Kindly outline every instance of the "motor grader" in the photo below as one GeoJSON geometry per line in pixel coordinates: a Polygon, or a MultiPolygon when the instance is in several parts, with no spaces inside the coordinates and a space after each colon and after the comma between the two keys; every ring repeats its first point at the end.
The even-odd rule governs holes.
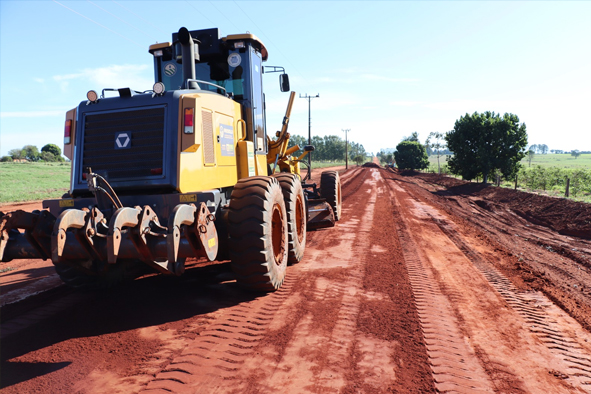
{"type": "Polygon", "coordinates": [[[271,138],[267,135],[262,73],[280,72],[280,91],[289,92],[289,79],[282,67],[262,66],[269,54],[260,39],[249,33],[220,37],[218,28],[190,31],[182,27],[168,42],[151,45],[149,51],[154,61],[155,84],[150,91],[136,91],[129,88],[104,88],[100,95],[91,90],[79,105],[66,113],[64,136],[64,154],[72,161],[70,191],[60,199],[45,200],[41,211],[0,213],[0,260],[40,258],[51,259],[61,279],[70,286],[81,288],[104,287],[148,269],[169,275],[182,275],[187,257],[230,261],[238,283],[245,288],[257,291],[273,291],[283,284],[287,265],[300,262],[304,254],[307,230],[333,226],[341,214],[341,187],[338,172],[322,172],[320,185],[302,182],[300,171],[301,160],[314,149],[307,145],[300,157],[293,156],[301,147],[289,147],[288,125],[295,94],[291,93],[281,128],[271,138]]]}

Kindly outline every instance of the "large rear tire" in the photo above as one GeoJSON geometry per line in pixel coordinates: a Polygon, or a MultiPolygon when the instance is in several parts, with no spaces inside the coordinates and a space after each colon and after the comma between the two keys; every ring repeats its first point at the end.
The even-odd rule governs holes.
{"type": "Polygon", "coordinates": [[[285,278],[288,256],[288,243],[287,216],[281,187],[277,179],[271,177],[259,176],[240,180],[235,186],[231,196],[228,215],[228,225],[231,266],[237,277],[237,283],[248,290],[261,291],[274,291],[281,286],[285,278]]]}
{"type": "Polygon", "coordinates": [[[288,229],[288,265],[299,263],[303,258],[306,244],[307,218],[306,206],[304,194],[300,179],[297,175],[288,173],[280,173],[273,176],[278,180],[281,186],[287,213],[288,229]]]}
{"type": "Polygon", "coordinates": [[[320,193],[321,197],[326,199],[327,203],[330,205],[333,210],[335,217],[336,221],[340,220],[342,212],[342,207],[341,186],[340,177],[337,171],[326,171],[321,174],[320,193]]]}

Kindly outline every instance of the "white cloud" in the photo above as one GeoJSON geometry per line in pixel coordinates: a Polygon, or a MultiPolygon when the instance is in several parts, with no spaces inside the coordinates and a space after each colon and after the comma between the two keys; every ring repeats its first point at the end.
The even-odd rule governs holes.
{"type": "Polygon", "coordinates": [[[128,65],[113,65],[105,67],[93,68],[87,68],[78,73],[53,76],[53,80],[60,83],[62,90],[67,90],[69,86],[69,81],[81,80],[90,81],[92,85],[96,86],[96,89],[108,88],[117,88],[128,87],[138,90],[144,90],[148,89],[153,85],[153,81],[150,77],[150,73],[145,73],[149,66],[147,65],[128,65]]]}
{"type": "Polygon", "coordinates": [[[33,80],[38,83],[42,84],[44,83],[44,79],[42,78],[34,78],[33,80]]]}

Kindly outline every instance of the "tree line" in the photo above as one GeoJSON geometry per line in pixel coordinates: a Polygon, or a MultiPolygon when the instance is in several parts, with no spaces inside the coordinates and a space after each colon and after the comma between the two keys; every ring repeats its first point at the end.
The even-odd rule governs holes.
{"type": "Polygon", "coordinates": [[[47,144],[41,148],[40,152],[37,147],[33,145],[26,145],[20,149],[13,149],[9,151],[7,156],[2,156],[0,159],[1,162],[9,162],[17,160],[25,160],[33,162],[41,161],[48,162],[62,162],[66,160],[62,156],[61,148],[54,144],[47,144]]]}
{"type": "Polygon", "coordinates": [[[466,114],[455,122],[454,129],[445,133],[431,132],[424,146],[418,139],[418,133],[415,132],[397,145],[396,150],[393,154],[396,164],[399,168],[415,170],[428,168],[429,164],[426,146],[437,156],[446,155],[446,163],[451,173],[462,176],[466,180],[481,178],[485,184],[492,173],[500,173],[507,179],[514,177],[520,167],[520,161],[525,157],[527,145],[527,138],[526,125],[520,122],[517,115],[506,113],[502,116],[493,112],[488,111],[483,113],[466,114]],[[454,156],[448,156],[452,151],[454,156]]]}
{"type": "MultiPolygon", "coordinates": [[[[325,161],[344,161],[347,152],[348,159],[358,164],[358,165],[366,161],[368,155],[363,145],[352,141],[348,141],[348,147],[345,141],[340,137],[335,135],[323,136],[325,137],[315,136],[312,137],[312,146],[314,146],[314,150],[312,153],[312,160],[325,161]]],[[[301,149],[308,144],[308,138],[298,135],[290,135],[289,148],[299,144],[301,149]]]]}

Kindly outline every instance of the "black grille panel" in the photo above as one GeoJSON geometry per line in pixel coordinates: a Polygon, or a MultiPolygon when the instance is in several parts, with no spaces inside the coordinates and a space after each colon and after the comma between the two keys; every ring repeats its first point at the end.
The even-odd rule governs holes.
{"type": "Polygon", "coordinates": [[[82,163],[83,168],[90,166],[94,172],[101,174],[112,180],[127,178],[161,177],[161,175],[152,174],[151,170],[157,168],[163,169],[163,146],[165,111],[163,107],[85,115],[84,124],[84,143],[82,163]],[[131,136],[130,147],[126,149],[116,149],[115,137],[121,132],[125,132],[131,136]]]}

